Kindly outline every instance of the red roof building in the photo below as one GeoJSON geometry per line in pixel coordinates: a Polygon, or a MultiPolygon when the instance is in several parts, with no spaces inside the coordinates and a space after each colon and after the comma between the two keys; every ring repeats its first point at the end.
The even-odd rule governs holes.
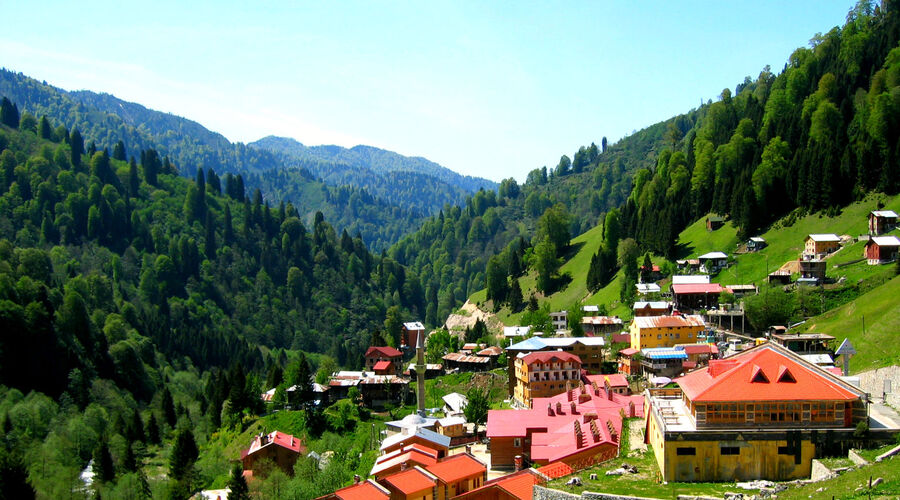
{"type": "Polygon", "coordinates": [[[430,473],[437,478],[437,499],[448,499],[469,491],[476,489],[482,486],[487,478],[487,466],[468,453],[463,453],[449,456],[437,463],[424,468],[430,473]]]}
{"type": "Polygon", "coordinates": [[[481,487],[458,496],[453,500],[531,500],[533,496],[533,487],[546,482],[550,479],[534,469],[526,469],[521,471],[488,481],[481,487]]]}
{"type": "Polygon", "coordinates": [[[393,365],[395,364],[390,361],[379,361],[374,364],[373,369],[376,375],[393,375],[397,372],[393,365]]]}
{"type": "Polygon", "coordinates": [[[627,394],[630,392],[629,387],[630,387],[626,377],[622,374],[615,374],[586,375],[582,378],[585,378],[589,384],[596,383],[599,387],[608,389],[617,394],[627,394]]]}
{"type": "Polygon", "coordinates": [[[318,498],[315,500],[391,500],[390,491],[385,488],[376,482],[370,479],[338,490],[333,493],[318,498]]]}
{"type": "Polygon", "coordinates": [[[437,499],[436,491],[437,481],[436,477],[419,466],[416,466],[404,471],[385,477],[379,481],[381,485],[390,491],[390,496],[391,500],[409,500],[425,498],[437,499]]]}
{"type": "Polygon", "coordinates": [[[379,479],[399,471],[404,468],[417,465],[425,467],[433,465],[438,462],[438,451],[418,444],[412,444],[385,454],[378,456],[370,474],[379,479]]]}
{"type": "Polygon", "coordinates": [[[719,295],[727,289],[716,283],[688,283],[684,284],[673,284],[671,288],[674,296],[675,308],[681,311],[700,309],[707,309],[718,306],[719,295]]]}
{"type": "Polygon", "coordinates": [[[293,475],[293,467],[300,455],[306,452],[306,448],[299,438],[273,430],[269,435],[262,434],[255,436],[249,448],[242,451],[240,459],[242,463],[242,467],[245,472],[254,470],[257,460],[268,459],[272,461],[288,475],[293,475]]]}
{"type": "Polygon", "coordinates": [[[649,389],[645,394],[648,411],[646,437],[653,447],[664,481],[792,480],[810,476],[812,457],[842,449],[841,440],[852,441],[857,423],[868,419],[866,393],[778,344],[765,343],[728,358],[710,361],[709,366],[695,370],[675,380],[679,388],[649,389]],[[819,439],[824,430],[830,436],[828,440],[819,439]]]}
{"type": "MultiPolygon", "coordinates": [[[[366,371],[376,371],[376,364],[383,362],[391,362],[393,371],[389,373],[382,371],[384,375],[399,375],[399,369],[402,363],[402,352],[390,346],[374,346],[368,348],[364,355],[366,371]]],[[[379,365],[383,367],[386,365],[379,365]]]]}
{"type": "Polygon", "coordinates": [[[492,467],[514,466],[516,455],[521,455],[528,461],[538,464],[547,464],[558,461],[564,462],[577,470],[609,459],[617,455],[622,423],[621,412],[628,416],[643,416],[643,396],[625,396],[608,391],[595,382],[587,386],[580,380],[575,382],[576,388],[550,398],[538,398],[533,400],[533,410],[492,410],[488,412],[487,433],[490,443],[492,467]]]}

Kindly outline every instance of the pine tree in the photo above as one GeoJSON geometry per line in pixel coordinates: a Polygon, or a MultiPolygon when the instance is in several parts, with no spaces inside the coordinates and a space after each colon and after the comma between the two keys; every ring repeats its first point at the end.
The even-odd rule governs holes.
{"type": "Polygon", "coordinates": [[[223,239],[225,245],[231,245],[234,241],[234,234],[232,220],[232,216],[229,203],[225,203],[224,218],[223,239]]]}
{"type": "Polygon", "coordinates": [[[513,312],[518,312],[521,308],[523,304],[523,298],[522,293],[519,282],[518,278],[513,278],[509,293],[508,300],[510,307],[513,312]]]}
{"type": "Polygon", "coordinates": [[[165,418],[165,422],[171,427],[175,426],[177,418],[172,397],[167,387],[164,386],[160,403],[161,409],[165,418]]]}
{"type": "Polygon", "coordinates": [[[199,454],[195,439],[190,429],[183,429],[177,433],[173,447],[170,455],[169,464],[169,477],[179,481],[188,477],[199,454]]]}
{"type": "Polygon", "coordinates": [[[231,472],[231,476],[225,487],[230,490],[228,497],[231,500],[250,500],[249,489],[246,481],[243,476],[240,464],[235,464],[231,472]]]}
{"type": "Polygon", "coordinates": [[[129,162],[129,174],[128,178],[129,194],[132,197],[137,197],[139,193],[140,180],[139,176],[136,162],[134,157],[132,157],[129,162]]]}
{"type": "Polygon", "coordinates": [[[9,127],[18,129],[19,125],[19,112],[17,106],[4,96],[0,105],[0,123],[9,127]]]}
{"type": "Polygon", "coordinates": [[[76,127],[71,133],[69,142],[71,154],[71,162],[74,168],[77,172],[81,164],[82,155],[85,153],[83,139],[78,129],[76,127]]]}
{"type": "Polygon", "coordinates": [[[215,219],[211,212],[207,212],[206,217],[206,222],[205,226],[206,230],[204,252],[207,257],[211,260],[215,259],[216,255],[215,225],[215,219]]]}
{"type": "Polygon", "coordinates": [[[102,482],[108,482],[114,480],[115,474],[112,458],[107,444],[105,440],[102,440],[94,450],[93,455],[93,470],[95,477],[99,479],[102,482]]]}
{"type": "Polygon", "coordinates": [[[119,140],[115,145],[113,149],[112,158],[116,160],[122,161],[126,161],[126,155],[125,146],[123,141],[119,140]]]}
{"type": "Polygon", "coordinates": [[[40,120],[38,128],[38,135],[43,139],[49,140],[53,140],[54,136],[53,132],[46,115],[43,115],[40,120]]]}

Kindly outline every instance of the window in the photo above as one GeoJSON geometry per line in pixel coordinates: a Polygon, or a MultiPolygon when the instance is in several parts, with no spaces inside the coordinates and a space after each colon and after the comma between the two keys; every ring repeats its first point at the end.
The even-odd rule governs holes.
{"type": "Polygon", "coordinates": [[[514,447],[521,447],[521,438],[514,438],[514,442],[513,443],[514,447]]]}
{"type": "Polygon", "coordinates": [[[722,446],[724,447],[720,447],[720,454],[723,455],[739,455],[740,453],[740,448],[738,447],[728,447],[722,446]]]}
{"type": "Polygon", "coordinates": [[[681,456],[688,456],[688,455],[692,456],[696,455],[696,449],[693,447],[680,447],[676,448],[676,455],[681,456]]]}
{"type": "Polygon", "coordinates": [[[779,446],[778,449],[778,454],[781,455],[793,455],[793,453],[790,446],[779,446]]]}

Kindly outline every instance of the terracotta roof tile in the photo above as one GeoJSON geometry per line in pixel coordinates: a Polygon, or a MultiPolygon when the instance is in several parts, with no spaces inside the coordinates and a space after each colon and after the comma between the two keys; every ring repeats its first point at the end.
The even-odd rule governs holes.
{"type": "Polygon", "coordinates": [[[483,475],[487,469],[485,465],[470,455],[463,453],[448,457],[437,463],[426,467],[426,470],[436,476],[445,483],[450,484],[475,475],[483,475]]]}
{"type": "Polygon", "coordinates": [[[336,491],[335,496],[341,500],[390,500],[390,495],[386,493],[381,486],[376,484],[370,480],[344,488],[336,491]]]}
{"type": "Polygon", "coordinates": [[[437,482],[428,474],[417,467],[401,472],[385,477],[383,481],[393,486],[398,490],[408,495],[420,492],[429,488],[433,488],[437,482]]]}
{"type": "Polygon", "coordinates": [[[368,357],[380,355],[388,357],[401,357],[402,353],[395,348],[387,346],[373,346],[368,348],[364,356],[364,357],[368,357]]]}

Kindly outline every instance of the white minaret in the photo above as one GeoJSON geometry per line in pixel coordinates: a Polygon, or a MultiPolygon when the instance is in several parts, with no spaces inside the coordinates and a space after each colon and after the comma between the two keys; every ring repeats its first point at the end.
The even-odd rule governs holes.
{"type": "Polygon", "coordinates": [[[425,374],[426,368],[424,356],[424,332],[418,333],[416,349],[417,360],[415,365],[417,378],[417,413],[422,417],[426,417],[425,404],[425,374]]]}

